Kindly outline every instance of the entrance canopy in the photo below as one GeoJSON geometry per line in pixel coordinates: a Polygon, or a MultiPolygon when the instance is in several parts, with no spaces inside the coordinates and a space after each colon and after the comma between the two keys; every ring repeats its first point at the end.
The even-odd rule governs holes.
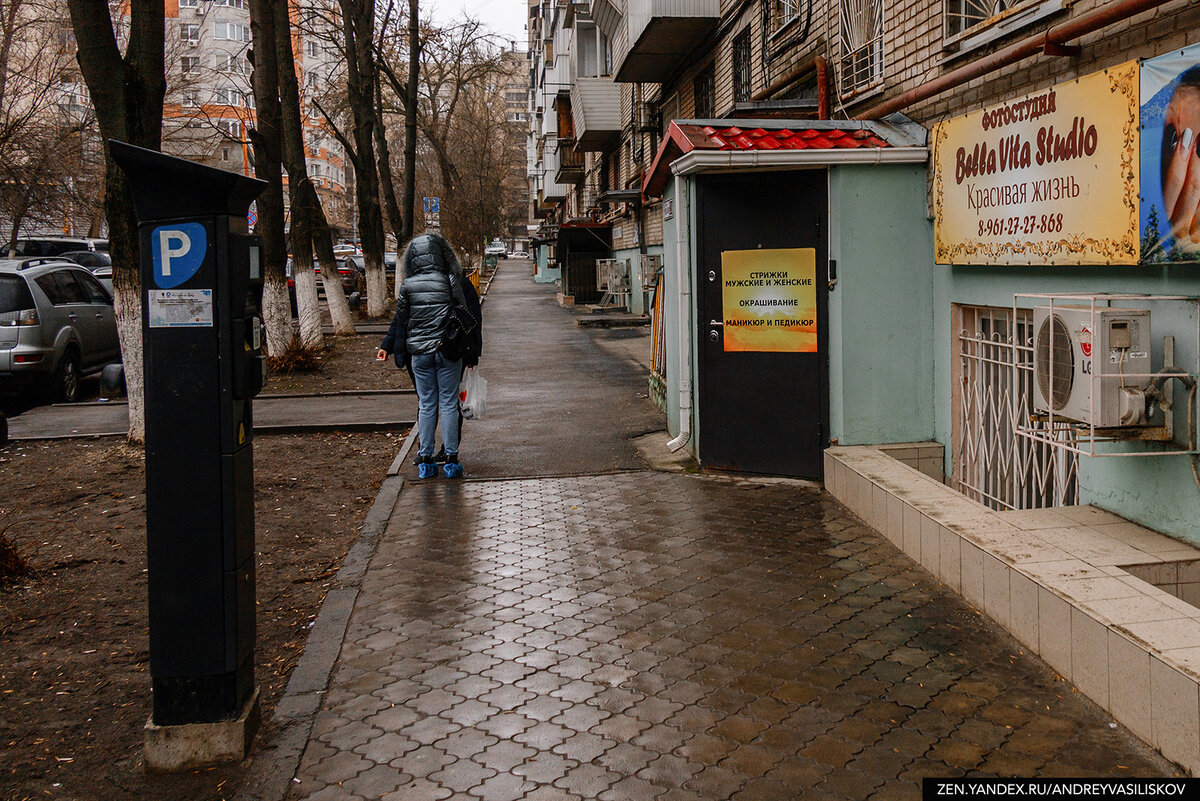
{"type": "Polygon", "coordinates": [[[881,121],[829,120],[744,120],[672,121],[665,138],[642,185],[642,194],[647,197],[660,197],[665,190],[672,174],[684,175],[703,171],[762,169],[778,170],[797,167],[857,163],[921,163],[928,159],[927,132],[922,126],[896,113],[881,121]]]}

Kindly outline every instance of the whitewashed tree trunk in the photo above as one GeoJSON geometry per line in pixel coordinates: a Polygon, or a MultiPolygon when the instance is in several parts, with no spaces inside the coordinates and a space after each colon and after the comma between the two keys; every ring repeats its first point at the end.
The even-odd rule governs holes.
{"type": "Polygon", "coordinates": [[[133,444],[144,445],[145,430],[143,349],[140,292],[135,271],[131,271],[133,280],[114,284],[114,312],[124,368],[129,418],[128,439],[133,444]]]}
{"type": "Polygon", "coordinates": [[[292,320],[289,296],[286,279],[273,280],[269,277],[264,284],[262,307],[263,319],[266,327],[267,353],[272,356],[280,356],[285,350],[293,335],[292,320]]]}
{"type": "Polygon", "coordinates": [[[335,335],[355,335],[355,327],[350,311],[348,301],[343,288],[340,276],[333,261],[321,260],[321,277],[331,317],[335,335]]]}
{"type": "Polygon", "coordinates": [[[382,261],[370,254],[364,253],[367,290],[367,316],[374,318],[380,317],[386,314],[388,293],[387,281],[382,261]]]}
{"type": "Polygon", "coordinates": [[[318,348],[323,346],[323,340],[316,279],[316,275],[309,260],[308,265],[300,265],[294,261],[294,273],[293,277],[296,291],[301,343],[307,348],[318,348]]]}

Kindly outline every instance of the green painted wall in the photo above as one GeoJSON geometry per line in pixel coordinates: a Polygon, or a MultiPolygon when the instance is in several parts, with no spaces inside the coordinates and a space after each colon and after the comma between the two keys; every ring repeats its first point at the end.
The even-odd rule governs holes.
{"type": "Polygon", "coordinates": [[[921,165],[855,165],[830,168],[830,259],[836,261],[837,285],[829,295],[830,418],[831,434],[842,445],[887,443],[928,440],[934,436],[932,331],[933,307],[932,276],[927,266],[932,260],[932,239],[925,216],[925,168],[921,165]]]}
{"type": "Polygon", "coordinates": [[[534,279],[536,283],[552,283],[560,279],[561,270],[550,262],[548,256],[550,249],[548,246],[543,245],[534,248],[533,254],[537,267],[534,279]]]}

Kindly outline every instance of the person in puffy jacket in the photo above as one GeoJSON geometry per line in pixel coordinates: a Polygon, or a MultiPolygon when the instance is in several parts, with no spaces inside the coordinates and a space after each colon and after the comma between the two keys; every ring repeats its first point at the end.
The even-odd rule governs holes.
{"type": "Polygon", "coordinates": [[[443,470],[447,478],[461,477],[464,471],[458,458],[459,434],[458,390],[463,368],[462,360],[447,361],[439,351],[452,302],[469,309],[461,282],[462,271],[450,245],[439,234],[423,234],[413,239],[406,248],[402,261],[405,276],[398,293],[395,316],[380,346],[378,359],[393,354],[397,365],[410,368],[418,397],[419,478],[433,478],[438,472],[433,458],[435,437],[440,411],[442,438],[446,459],[443,470]]]}

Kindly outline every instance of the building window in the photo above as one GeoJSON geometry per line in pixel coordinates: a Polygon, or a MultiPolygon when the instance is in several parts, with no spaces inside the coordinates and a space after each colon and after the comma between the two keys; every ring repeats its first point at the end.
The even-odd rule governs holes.
{"type": "Polygon", "coordinates": [[[308,39],[305,44],[305,52],[307,56],[314,57],[318,57],[321,55],[321,51],[319,43],[312,39],[308,39]]]}
{"type": "Polygon", "coordinates": [[[746,102],[750,100],[752,91],[752,48],[750,27],[747,27],[735,37],[732,44],[733,80],[733,96],[734,102],[746,102]]]}
{"type": "Polygon", "coordinates": [[[231,139],[240,140],[241,136],[241,124],[239,120],[218,120],[217,125],[218,129],[227,137],[231,139]]]}
{"type": "Polygon", "coordinates": [[[179,27],[181,41],[194,46],[199,43],[200,33],[200,25],[191,23],[182,23],[179,27]]]}
{"type": "Polygon", "coordinates": [[[251,42],[251,36],[249,27],[241,24],[224,22],[216,22],[214,28],[214,37],[218,40],[224,40],[240,42],[251,42]]]}
{"type": "Polygon", "coordinates": [[[200,0],[179,0],[178,7],[184,8],[186,7],[195,8],[199,7],[200,0]]]}
{"type": "Polygon", "coordinates": [[[196,56],[181,56],[181,71],[184,73],[189,73],[198,70],[200,58],[196,56]]]}
{"type": "Polygon", "coordinates": [[[694,114],[695,119],[711,119],[715,113],[715,72],[714,65],[710,63],[697,74],[693,80],[694,114]]]}
{"type": "Polygon", "coordinates": [[[801,0],[769,0],[770,18],[770,33],[775,33],[785,27],[799,16],[801,9],[800,4],[801,0]]]}
{"type": "Polygon", "coordinates": [[[839,71],[841,95],[844,99],[863,94],[880,86],[883,78],[883,25],[882,18],[883,0],[840,0],[839,59],[839,71]]]}
{"type": "Polygon", "coordinates": [[[185,106],[189,106],[194,107],[199,105],[198,89],[185,89],[183,92],[183,97],[182,104],[185,106]]]}

